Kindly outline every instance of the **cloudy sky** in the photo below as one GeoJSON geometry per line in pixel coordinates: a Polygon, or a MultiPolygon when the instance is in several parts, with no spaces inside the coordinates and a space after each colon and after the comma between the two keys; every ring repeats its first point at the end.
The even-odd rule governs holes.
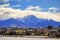
{"type": "Polygon", "coordinates": [[[60,0],[0,0],[0,20],[4,20],[10,18],[23,18],[25,16],[30,15],[34,15],[39,18],[50,19],[48,20],[52,19],[52,20],[60,22],[60,0]]]}

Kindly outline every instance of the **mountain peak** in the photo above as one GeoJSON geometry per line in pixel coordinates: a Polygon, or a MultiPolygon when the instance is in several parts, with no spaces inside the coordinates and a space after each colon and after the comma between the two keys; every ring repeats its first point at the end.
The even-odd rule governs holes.
{"type": "Polygon", "coordinates": [[[22,19],[27,19],[32,20],[37,19],[36,16],[32,15],[27,15],[29,16],[26,16],[22,19]]]}
{"type": "Polygon", "coordinates": [[[3,26],[9,27],[13,25],[13,24],[17,27],[48,27],[46,26],[51,25],[55,27],[56,25],[56,28],[59,24],[60,26],[60,22],[57,22],[51,19],[52,20],[38,18],[36,16],[32,15],[27,15],[29,16],[25,16],[24,18],[13,19],[15,18],[10,18],[6,20],[2,20],[2,22],[0,19],[0,27],[5,27],[3,26]]]}
{"type": "Polygon", "coordinates": [[[31,15],[26,16],[29,17],[35,17],[37,16],[31,15]]]}

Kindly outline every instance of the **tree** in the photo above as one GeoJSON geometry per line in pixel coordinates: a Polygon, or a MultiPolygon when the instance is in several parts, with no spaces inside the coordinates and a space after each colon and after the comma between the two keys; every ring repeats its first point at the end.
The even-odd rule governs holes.
{"type": "Polygon", "coordinates": [[[50,25],[46,28],[51,29],[54,27],[50,25]]]}
{"type": "Polygon", "coordinates": [[[24,33],[24,31],[22,30],[16,30],[16,33],[19,35],[23,35],[24,33]]]}
{"type": "Polygon", "coordinates": [[[26,31],[25,34],[26,35],[31,35],[31,32],[30,31],[26,31]]]}
{"type": "Polygon", "coordinates": [[[58,31],[59,33],[60,31],[60,26],[59,24],[58,31]]]}
{"type": "Polygon", "coordinates": [[[60,28],[60,24],[58,27],[60,28]]]}

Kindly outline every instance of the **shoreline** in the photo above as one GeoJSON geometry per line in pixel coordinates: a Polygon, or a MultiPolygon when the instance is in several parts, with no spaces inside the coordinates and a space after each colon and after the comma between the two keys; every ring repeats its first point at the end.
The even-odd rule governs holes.
{"type": "Polygon", "coordinates": [[[7,35],[3,36],[0,35],[0,37],[15,37],[26,38],[56,38],[58,37],[54,37],[42,36],[22,36],[18,35],[16,36],[17,35],[10,36],[12,35],[9,35],[5,36],[7,35]]]}
{"type": "Polygon", "coordinates": [[[0,37],[0,40],[60,40],[60,38],[33,38],[21,37],[0,37]]]}

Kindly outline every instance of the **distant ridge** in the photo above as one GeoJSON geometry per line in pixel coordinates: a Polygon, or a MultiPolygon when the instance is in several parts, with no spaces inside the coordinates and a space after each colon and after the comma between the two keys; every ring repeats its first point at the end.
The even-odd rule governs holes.
{"type": "Polygon", "coordinates": [[[0,27],[47,27],[49,25],[56,27],[58,27],[60,24],[60,22],[57,22],[53,20],[44,19],[35,17],[34,15],[29,15],[27,16],[26,16],[22,18],[18,18],[14,19],[15,18],[11,18],[4,20],[0,20],[0,27]]]}

